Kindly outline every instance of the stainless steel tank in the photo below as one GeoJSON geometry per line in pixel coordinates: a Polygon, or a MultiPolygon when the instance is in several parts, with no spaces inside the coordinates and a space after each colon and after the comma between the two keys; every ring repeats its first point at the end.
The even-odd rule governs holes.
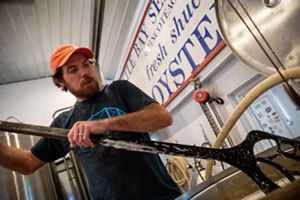
{"type": "MultiPolygon", "coordinates": [[[[47,165],[46,165],[32,175],[21,175],[21,174],[4,168],[0,166],[0,199],[3,200],[50,200],[57,199],[55,196],[55,190],[52,183],[50,172],[47,165]]],[[[0,141],[10,146],[18,148],[26,149],[30,149],[37,139],[37,137],[31,136],[22,135],[18,135],[13,133],[0,132],[0,141]]]]}
{"type": "Polygon", "coordinates": [[[218,23],[221,31],[227,43],[234,53],[249,66],[254,68],[267,76],[276,72],[279,73],[284,80],[285,84],[283,85],[286,92],[298,108],[300,108],[300,86],[299,82],[292,80],[286,81],[280,71],[290,67],[300,67],[300,37],[299,39],[300,29],[299,23],[300,17],[300,1],[288,0],[216,0],[216,10],[218,23]]]}
{"type": "Polygon", "coordinates": [[[300,16],[300,1],[290,0],[216,0],[216,6],[217,20],[224,38],[229,46],[238,57],[250,66],[267,75],[277,72],[275,71],[274,64],[280,68],[296,67],[300,65],[300,36],[300,28],[299,24],[300,16]]]}

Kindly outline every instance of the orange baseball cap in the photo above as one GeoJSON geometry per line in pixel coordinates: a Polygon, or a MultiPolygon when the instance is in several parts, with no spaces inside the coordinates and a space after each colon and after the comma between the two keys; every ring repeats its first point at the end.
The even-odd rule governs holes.
{"type": "Polygon", "coordinates": [[[88,48],[82,47],[77,47],[73,45],[69,44],[64,44],[55,49],[52,54],[50,60],[50,65],[52,73],[53,76],[56,73],[57,69],[63,66],[68,60],[71,56],[71,55],[75,53],[79,53],[84,55],[89,59],[94,57],[94,55],[93,51],[88,48]]]}

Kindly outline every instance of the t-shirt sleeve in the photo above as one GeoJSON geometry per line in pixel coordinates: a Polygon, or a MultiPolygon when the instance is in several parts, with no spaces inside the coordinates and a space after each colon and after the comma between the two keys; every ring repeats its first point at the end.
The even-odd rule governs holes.
{"type": "Polygon", "coordinates": [[[154,99],[149,96],[135,85],[126,80],[121,80],[120,82],[121,86],[119,91],[122,95],[123,99],[126,103],[131,112],[137,111],[152,103],[157,103],[154,99]]]}
{"type": "MultiPolygon", "coordinates": [[[[64,140],[48,138],[41,138],[31,149],[32,154],[41,160],[45,161],[46,162],[52,162],[58,159],[59,158],[63,157],[68,153],[70,149],[68,140],[64,140]]],[[[60,115],[52,122],[51,127],[63,128],[62,122],[65,121],[62,119],[64,119],[63,115],[60,115]]]]}

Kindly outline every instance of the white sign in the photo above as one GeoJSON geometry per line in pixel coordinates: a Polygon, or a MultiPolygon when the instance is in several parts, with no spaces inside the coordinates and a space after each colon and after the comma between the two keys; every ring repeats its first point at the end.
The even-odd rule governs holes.
{"type": "Polygon", "coordinates": [[[199,73],[205,66],[222,48],[225,44],[218,29],[216,18],[214,0],[153,0],[146,9],[145,14],[129,54],[122,72],[120,78],[128,80],[135,84],[160,103],[166,105],[188,84],[189,80],[199,73]]]}

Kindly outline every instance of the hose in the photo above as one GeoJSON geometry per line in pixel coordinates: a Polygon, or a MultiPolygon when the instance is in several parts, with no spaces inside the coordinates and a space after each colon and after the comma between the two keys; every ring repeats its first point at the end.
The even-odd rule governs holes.
{"type": "Polygon", "coordinates": [[[194,158],[194,161],[195,169],[197,173],[203,182],[204,180],[205,182],[205,179],[201,173],[201,171],[205,169],[202,165],[200,160],[197,160],[197,158],[194,158]]]}
{"type": "Polygon", "coordinates": [[[167,162],[166,167],[169,174],[180,189],[182,193],[186,192],[190,187],[190,182],[191,178],[190,173],[188,169],[188,165],[183,157],[172,157],[171,159],[167,159],[167,162]]]}
{"type": "MultiPolygon", "coordinates": [[[[269,89],[280,83],[284,81],[281,76],[277,73],[268,77],[256,86],[250,90],[241,102],[240,102],[231,115],[226,121],[223,127],[217,137],[215,142],[212,147],[212,148],[216,148],[220,147],[222,143],[225,139],[229,132],[243,113],[251,104],[254,100],[269,89]]],[[[287,79],[291,79],[300,78],[300,67],[292,67],[294,68],[289,68],[281,71],[283,76],[287,79]]],[[[213,160],[209,160],[207,163],[206,168],[206,179],[212,176],[213,160]]]]}

